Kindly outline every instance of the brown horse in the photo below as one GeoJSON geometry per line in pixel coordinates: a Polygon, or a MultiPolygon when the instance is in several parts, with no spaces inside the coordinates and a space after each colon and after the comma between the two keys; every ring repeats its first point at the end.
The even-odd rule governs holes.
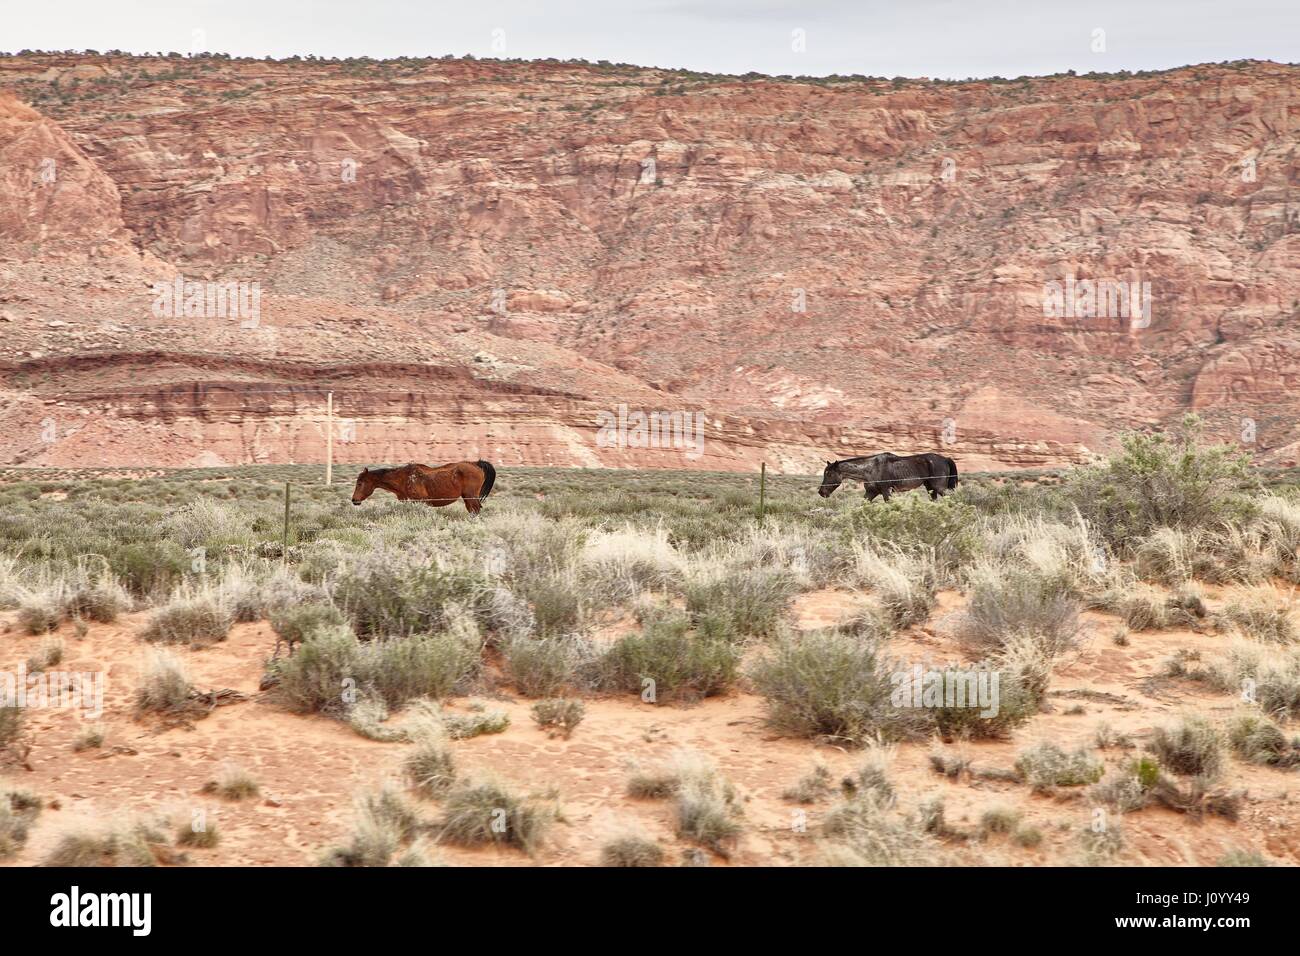
{"type": "Polygon", "coordinates": [[[419,500],[437,508],[448,505],[461,498],[470,514],[478,514],[495,481],[495,469],[489,462],[480,460],[476,462],[462,461],[436,467],[414,464],[393,468],[365,469],[358,477],[351,500],[354,505],[359,505],[378,489],[389,491],[400,500],[419,500]]]}

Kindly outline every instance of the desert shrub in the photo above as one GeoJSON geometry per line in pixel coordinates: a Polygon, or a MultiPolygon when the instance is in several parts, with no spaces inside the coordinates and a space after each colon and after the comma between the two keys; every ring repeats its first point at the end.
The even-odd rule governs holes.
{"type": "Polygon", "coordinates": [[[362,675],[360,643],[347,627],[338,627],[315,631],[291,657],[268,664],[269,673],[275,680],[275,695],[282,705],[301,713],[320,711],[331,713],[341,711],[345,704],[345,680],[351,680],[354,686],[360,682],[362,675]]]}
{"type": "Polygon", "coordinates": [[[167,846],[167,836],[156,827],[146,823],[137,823],[102,832],[78,832],[65,835],[45,858],[44,865],[58,867],[132,867],[157,865],[167,846]]]}
{"type": "Polygon", "coordinates": [[[1222,732],[1212,723],[1204,718],[1190,715],[1171,727],[1159,727],[1154,730],[1148,749],[1156,755],[1162,766],[1177,774],[1210,777],[1217,776],[1222,766],[1224,742],[1222,732]]]}
{"type": "Polygon", "coordinates": [[[313,602],[279,608],[272,613],[270,619],[271,627],[280,639],[292,646],[301,643],[310,635],[321,630],[342,626],[345,622],[342,613],[331,604],[313,602]]]}
{"type": "Polygon", "coordinates": [[[895,811],[892,802],[886,802],[873,792],[867,791],[850,798],[828,812],[823,823],[823,833],[831,843],[826,852],[826,862],[831,865],[876,866],[896,866],[923,865],[930,862],[931,853],[926,841],[927,828],[934,822],[902,816],[895,811]]]}
{"type": "Polygon", "coordinates": [[[1218,860],[1215,865],[1219,867],[1264,867],[1273,865],[1258,851],[1235,848],[1222,855],[1218,860]]]}
{"type": "Polygon", "coordinates": [[[1289,740],[1278,725],[1265,716],[1254,714],[1241,714],[1229,724],[1227,731],[1228,743],[1238,756],[1251,763],[1278,766],[1292,766],[1300,762],[1300,741],[1289,740]]]}
{"type": "Polygon", "coordinates": [[[906,627],[922,623],[927,619],[935,603],[936,585],[932,562],[928,556],[911,554],[896,550],[892,551],[855,547],[852,572],[858,581],[873,591],[888,620],[896,627],[906,627]]]}
{"type": "Polygon", "coordinates": [[[199,647],[225,640],[232,623],[230,613],[214,599],[204,596],[182,597],[175,599],[156,611],[140,634],[141,639],[151,643],[186,644],[192,647],[199,647]]]}
{"type": "Polygon", "coordinates": [[[239,801],[257,796],[260,792],[260,787],[252,776],[244,768],[231,766],[223,769],[216,778],[207,782],[203,788],[203,792],[215,795],[230,801],[239,801]]]}
{"type": "Polygon", "coordinates": [[[817,763],[812,771],[783,792],[782,797],[788,801],[803,804],[811,804],[829,795],[833,791],[831,771],[824,763],[817,763]]]}
{"type": "Polygon", "coordinates": [[[466,739],[481,735],[502,733],[510,726],[510,716],[503,711],[497,710],[463,714],[443,714],[442,719],[448,736],[453,740],[466,739]]]}
{"type": "Polygon", "coordinates": [[[567,739],[581,722],[585,715],[585,705],[581,700],[572,698],[552,698],[536,702],[532,708],[532,716],[538,727],[546,730],[553,735],[558,734],[567,739]]]}
{"type": "MultiPolygon", "coordinates": [[[[1293,650],[1265,646],[1238,638],[1229,647],[1226,662],[1180,675],[1205,682],[1218,691],[1245,693],[1249,687],[1250,698],[1267,715],[1278,721],[1286,721],[1300,713],[1300,654],[1293,650]]],[[[1175,661],[1170,666],[1186,669],[1175,661]]]]}
{"type": "Polygon", "coordinates": [[[440,839],[459,845],[498,844],[515,846],[531,854],[538,848],[554,815],[534,800],[521,797],[500,783],[490,780],[457,782],[446,792],[444,802],[444,814],[439,825],[440,839]]]}
{"type": "Polygon", "coordinates": [[[738,818],[741,813],[739,798],[734,788],[719,772],[713,762],[701,755],[680,754],[674,765],[676,784],[673,796],[673,813],[676,832],[680,838],[693,841],[725,857],[729,847],[739,835],[741,828],[738,818]]]}
{"type": "Polygon", "coordinates": [[[1033,638],[1025,635],[1013,638],[993,655],[966,668],[949,669],[954,675],[987,673],[990,693],[992,689],[992,674],[996,673],[998,679],[996,709],[979,706],[948,704],[930,710],[938,732],[943,739],[1000,739],[1039,713],[1051,675],[1051,655],[1033,638]]]}
{"type": "Polygon", "coordinates": [[[397,636],[440,629],[447,623],[445,613],[447,606],[480,607],[485,597],[485,580],[476,574],[440,568],[437,564],[389,551],[377,551],[359,556],[338,572],[333,582],[333,600],[349,620],[356,634],[363,639],[382,636],[397,636]]]}
{"type": "Polygon", "coordinates": [[[106,555],[109,571],[136,597],[149,598],[169,591],[183,580],[190,571],[192,559],[186,551],[172,541],[155,541],[122,543],[107,550],[106,555]]]}
{"type": "MultiPolygon", "coordinates": [[[[362,645],[358,650],[359,682],[391,707],[397,707],[417,697],[443,698],[464,687],[481,666],[480,648],[450,634],[390,638],[362,645]]],[[[295,657],[303,653],[315,641],[308,641],[295,657]]]]}
{"type": "Polygon", "coordinates": [[[456,780],[455,762],[450,748],[444,735],[433,729],[427,729],[416,737],[415,746],[404,762],[403,769],[418,791],[429,797],[438,797],[446,793],[456,780]]]}
{"type": "Polygon", "coordinates": [[[1223,619],[1240,629],[1246,636],[1265,643],[1280,644],[1294,644],[1300,636],[1292,610],[1291,601],[1281,601],[1272,588],[1266,585],[1239,591],[1226,602],[1222,611],[1223,619]]]}
{"type": "Polygon", "coordinates": [[[1115,547],[1128,552],[1159,528],[1194,529],[1244,521],[1253,510],[1242,492],[1254,486],[1248,457],[1228,446],[1198,447],[1201,424],[1190,415],[1173,434],[1127,434],[1122,440],[1122,451],[1103,465],[1074,470],[1063,490],[1091,527],[1095,528],[1115,547]]]}
{"type": "Polygon", "coordinates": [[[201,829],[196,827],[192,824],[180,826],[177,831],[176,843],[181,846],[200,849],[209,849],[218,845],[220,841],[220,835],[217,825],[211,821],[206,821],[201,829]]]}
{"type": "MultiPolygon", "coordinates": [[[[347,845],[332,848],[323,854],[320,862],[322,866],[345,867],[382,867],[391,865],[404,844],[413,840],[426,826],[415,809],[391,786],[387,785],[359,799],[357,803],[357,824],[347,845]]],[[[410,860],[398,859],[398,865],[407,865],[410,860]]]]}
{"type": "Polygon", "coordinates": [[[26,634],[44,634],[57,628],[62,618],[61,608],[49,594],[38,593],[26,597],[19,606],[17,622],[26,634]]]}
{"type": "Polygon", "coordinates": [[[645,693],[647,687],[652,686],[655,700],[680,699],[697,699],[723,693],[735,683],[740,657],[738,649],[728,641],[707,638],[690,630],[690,623],[684,616],[656,616],[647,621],[642,632],[624,635],[611,646],[600,661],[601,686],[612,689],[645,693]]]}
{"type": "Polygon", "coordinates": [[[918,733],[918,722],[925,719],[917,712],[902,712],[891,705],[892,673],[900,669],[881,658],[876,643],[836,631],[816,631],[780,640],[757,661],[749,675],[758,693],[764,697],[768,722],[778,731],[794,736],[831,739],[857,745],[873,737],[894,739],[918,733]]]}
{"type": "Polygon", "coordinates": [[[157,650],[146,659],[136,694],[137,710],[161,713],[179,713],[188,709],[193,688],[179,659],[162,650],[157,650]]]}
{"type": "Polygon", "coordinates": [[[581,682],[581,675],[590,664],[594,653],[589,643],[579,637],[543,637],[519,636],[509,640],[504,649],[505,673],[520,693],[529,697],[541,697],[552,696],[581,682]]]}
{"type": "Polygon", "coordinates": [[[1137,572],[1144,579],[1172,587],[1191,579],[1195,574],[1202,545],[1202,537],[1197,529],[1188,530],[1166,527],[1157,527],[1145,538],[1134,545],[1134,555],[1137,572]]]}
{"type": "Polygon", "coordinates": [[[1016,637],[1029,637],[1051,656],[1057,656],[1075,645],[1079,629],[1077,602],[1053,582],[1030,571],[1014,568],[1000,568],[986,565],[973,570],[963,638],[976,647],[985,650],[995,650],[1016,637]]]}
{"type": "Polygon", "coordinates": [[[639,528],[628,525],[612,531],[597,531],[589,534],[582,552],[582,562],[593,587],[608,595],[613,600],[632,600],[646,590],[659,590],[668,586],[680,573],[682,559],[668,539],[668,532],[661,524],[652,528],[639,528]]]}
{"type": "Polygon", "coordinates": [[[635,835],[626,835],[612,839],[603,845],[601,851],[601,865],[609,867],[657,867],[663,864],[665,856],[663,849],[655,842],[647,838],[635,835]]]}
{"type": "Polygon", "coordinates": [[[0,861],[14,856],[25,844],[32,825],[42,809],[42,802],[39,797],[25,791],[0,788],[0,861]]]}
{"type": "Polygon", "coordinates": [[[1046,791],[1059,786],[1080,786],[1094,783],[1101,779],[1105,767],[1093,758],[1082,748],[1069,753],[1049,742],[1042,742],[1020,754],[1015,764],[1016,770],[1035,791],[1046,791]]]}
{"type": "Polygon", "coordinates": [[[232,546],[249,545],[255,542],[251,519],[234,505],[205,496],[194,500],[169,515],[160,529],[166,537],[187,551],[201,547],[218,554],[232,546]]]}
{"type": "Polygon", "coordinates": [[[390,742],[407,740],[407,733],[404,728],[387,725],[390,714],[387,705],[381,700],[371,696],[365,696],[353,702],[344,712],[344,720],[357,734],[365,738],[381,742],[390,742]]]}
{"type": "Polygon", "coordinates": [[[980,816],[978,830],[981,838],[986,838],[992,834],[999,834],[1004,835],[1013,833],[1019,826],[1022,816],[1020,812],[1005,806],[987,808],[980,816]]]}
{"type": "Polygon", "coordinates": [[[29,657],[26,663],[27,670],[32,673],[41,672],[60,663],[63,658],[65,649],[63,640],[57,638],[45,638],[35,653],[29,657]]]}
{"type": "Polygon", "coordinates": [[[1202,776],[1192,776],[1185,786],[1161,773],[1156,783],[1148,792],[1151,801],[1166,808],[1198,818],[1208,814],[1221,816],[1234,821],[1239,819],[1245,791],[1236,791],[1214,786],[1212,779],[1202,776]]]}
{"type": "Polygon", "coordinates": [[[83,582],[73,587],[64,595],[62,611],[66,617],[75,619],[79,618],[100,623],[112,623],[122,613],[130,609],[131,603],[130,597],[116,581],[109,579],[96,582],[83,582]]]}
{"type": "Polygon", "coordinates": [[[73,752],[83,752],[87,750],[100,748],[105,740],[103,732],[97,727],[88,727],[79,734],[73,744],[73,752]]]}
{"type": "Polygon", "coordinates": [[[796,587],[795,578],[787,572],[758,568],[741,568],[722,571],[709,571],[687,580],[685,588],[686,612],[697,621],[707,616],[729,622],[732,631],[741,636],[767,636],[774,633],[783,616],[796,587]]]}
{"type": "Polygon", "coordinates": [[[528,603],[536,632],[543,637],[558,637],[570,635],[580,630],[580,626],[587,609],[586,595],[571,576],[544,575],[528,578],[511,586],[514,593],[528,603]]]}
{"type": "Polygon", "coordinates": [[[926,555],[941,573],[952,574],[968,564],[979,551],[979,539],[976,531],[979,512],[971,505],[949,496],[933,503],[914,493],[886,503],[868,503],[850,511],[841,519],[844,536],[848,542],[864,542],[873,547],[896,548],[917,555],[926,555]]]}
{"type": "Polygon", "coordinates": [[[1113,817],[1102,825],[1085,827],[1080,830],[1077,841],[1085,862],[1094,865],[1099,865],[1111,859],[1123,849],[1126,842],[1123,827],[1119,820],[1113,817]]]}

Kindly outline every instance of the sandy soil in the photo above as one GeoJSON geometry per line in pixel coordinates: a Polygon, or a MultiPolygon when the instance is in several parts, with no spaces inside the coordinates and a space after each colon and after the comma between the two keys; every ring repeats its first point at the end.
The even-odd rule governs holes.
{"type": "MultiPolygon", "coordinates": [[[[220,708],[190,726],[166,729],[135,719],[131,702],[146,647],[135,637],[147,615],[135,613],[112,624],[92,624],[83,639],[64,626],[65,659],[59,670],[107,670],[103,748],[75,754],[72,743],[90,720],[69,711],[30,710],[31,768],[5,767],[4,781],[40,793],[49,803],[12,866],[37,864],[66,832],[161,813],[178,826],[202,808],[218,823],[222,841],[213,849],[187,851],[192,861],[206,865],[307,865],[351,833],[356,795],[395,775],[409,745],[369,741],[337,721],[282,712],[257,691],[264,661],[275,639],[266,623],[237,625],[226,642],[200,651],[182,650],[192,680],[202,688],[231,688],[251,695],[246,701],[220,708]],[[261,797],[231,804],[202,793],[202,786],[229,764],[245,768],[261,784],[261,797]]],[[[796,826],[798,809],[780,795],[822,759],[838,778],[855,768],[860,756],[838,748],[778,737],[764,726],[761,698],[739,693],[689,706],[648,705],[630,696],[588,701],[586,718],[569,740],[547,737],[530,719],[531,701],[506,696],[485,701],[512,717],[508,731],[454,743],[462,769],[493,773],[525,790],[557,789],[563,817],[533,860],[516,850],[437,848],[437,859],[454,865],[590,865],[608,838],[633,827],[661,841],[674,863],[686,846],[673,836],[668,803],[623,795],[629,763],[651,764],[685,747],[710,754],[744,797],[744,834],[730,860],[713,857],[715,865],[790,865],[818,861],[817,823],[835,798],[808,807],[806,832],[796,826]]],[[[1051,711],[1037,716],[1007,741],[898,746],[891,774],[904,809],[937,792],[944,795],[950,824],[974,827],[985,808],[1002,805],[1019,809],[1046,837],[1038,849],[1015,848],[1003,838],[949,847],[952,862],[1036,865],[1076,861],[1077,833],[1091,818],[1079,787],[1058,798],[1033,795],[1024,784],[980,780],[947,781],[930,771],[927,756],[935,747],[967,754],[978,766],[1011,767],[1019,750],[1042,739],[1068,747],[1087,744],[1101,721],[1140,740],[1154,726],[1189,710],[1221,718],[1233,712],[1234,700],[1191,683],[1158,679],[1161,662],[1179,648],[1196,648],[1211,660],[1228,641],[1225,635],[1175,631],[1131,634],[1127,647],[1112,643],[1116,618],[1089,613],[1084,646],[1054,674],[1051,711]]],[[[1300,864],[1300,806],[1296,773],[1232,762],[1226,778],[1249,792],[1240,821],[1200,820],[1153,807],[1125,816],[1127,847],[1117,861],[1130,864],[1211,864],[1231,848],[1253,848],[1283,863],[1300,864]]],[[[903,659],[936,661],[958,657],[954,631],[963,600],[946,591],[929,623],[896,636],[889,650],[903,659]]],[[[798,628],[825,626],[863,605],[864,597],[835,590],[802,595],[791,610],[798,628]]],[[[15,669],[43,640],[23,635],[6,614],[0,642],[0,668],[15,669]]],[[[1096,753],[1111,764],[1132,755],[1113,749],[1096,753]]],[[[437,816],[436,804],[424,803],[427,816],[437,816]]]]}

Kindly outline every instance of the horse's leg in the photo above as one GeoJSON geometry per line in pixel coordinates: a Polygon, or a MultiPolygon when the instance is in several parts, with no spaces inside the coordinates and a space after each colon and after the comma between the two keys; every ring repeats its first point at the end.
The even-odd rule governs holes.
{"type": "Polygon", "coordinates": [[[882,495],[884,502],[888,503],[891,499],[891,488],[888,484],[881,488],[880,493],[882,495]]]}

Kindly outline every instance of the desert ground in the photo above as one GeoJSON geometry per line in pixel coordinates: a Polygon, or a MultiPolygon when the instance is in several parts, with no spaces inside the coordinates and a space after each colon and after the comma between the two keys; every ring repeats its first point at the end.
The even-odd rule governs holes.
{"type": "Polygon", "coordinates": [[[378,496],[353,508],[351,471],[327,487],[317,466],[101,472],[11,469],[0,474],[0,671],[104,673],[103,714],[67,707],[1,709],[0,848],[4,864],[585,866],[590,865],[1291,865],[1299,863],[1300,623],[1295,602],[1300,511],[1294,474],[1261,475],[1222,449],[1141,438],[1106,463],[1049,473],[972,475],[937,502],[916,491],[867,504],[858,485],[819,499],[816,476],[769,479],[760,516],[756,475],[504,468],[481,517],[378,496]],[[1001,676],[1001,714],[987,720],[956,709],[903,707],[890,700],[890,675],[918,666],[992,669],[1001,676]],[[580,717],[568,731],[541,725],[534,708],[580,717]],[[283,523],[285,482],[292,484],[287,550],[283,523]]]}

